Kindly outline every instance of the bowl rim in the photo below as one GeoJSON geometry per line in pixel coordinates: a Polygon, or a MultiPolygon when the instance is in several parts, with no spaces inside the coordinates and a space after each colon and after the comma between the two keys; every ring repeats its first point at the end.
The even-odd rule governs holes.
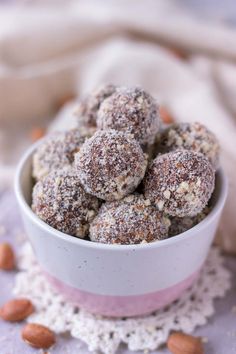
{"type": "Polygon", "coordinates": [[[36,215],[26,201],[21,186],[21,177],[27,162],[31,159],[33,154],[36,149],[42,142],[46,138],[42,138],[28,148],[19,161],[15,174],[14,185],[15,194],[20,207],[31,221],[46,232],[57,238],[59,238],[71,244],[78,245],[87,248],[118,251],[124,251],[133,250],[137,251],[152,248],[159,248],[180,243],[186,239],[190,239],[191,237],[195,237],[195,233],[201,232],[201,231],[222,209],[225,203],[227,197],[228,187],[228,182],[225,174],[222,168],[219,168],[217,172],[220,182],[220,191],[214,206],[208,215],[196,225],[190,229],[173,237],[158,241],[154,241],[150,243],[133,244],[127,245],[105,244],[82,239],[77,237],[66,234],[54,228],[47,224],[36,215]]]}

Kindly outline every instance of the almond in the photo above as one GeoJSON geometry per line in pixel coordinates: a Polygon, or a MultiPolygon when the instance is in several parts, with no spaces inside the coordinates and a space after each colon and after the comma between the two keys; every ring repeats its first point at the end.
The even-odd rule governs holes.
{"type": "Polygon", "coordinates": [[[160,115],[162,122],[166,124],[170,124],[174,123],[175,120],[174,120],[173,116],[172,116],[167,108],[163,106],[161,106],[160,109],[160,115]]]}
{"type": "Polygon", "coordinates": [[[22,339],[28,344],[33,347],[40,349],[46,349],[50,348],[54,343],[55,345],[55,336],[54,334],[49,328],[39,324],[30,323],[25,326],[22,331],[22,339]]]}
{"type": "Polygon", "coordinates": [[[37,141],[38,140],[44,136],[45,134],[45,129],[44,129],[40,127],[36,127],[32,129],[30,133],[30,137],[33,142],[37,141]]]}
{"type": "Polygon", "coordinates": [[[0,316],[3,320],[11,322],[15,322],[24,320],[26,318],[31,314],[33,313],[34,309],[34,308],[30,300],[23,298],[19,298],[21,299],[15,299],[8,302],[0,308],[0,316]]]}
{"type": "Polygon", "coordinates": [[[167,344],[168,349],[169,349],[172,354],[204,354],[203,346],[202,343],[201,339],[193,336],[178,332],[177,332],[170,334],[167,344]]]}
{"type": "Polygon", "coordinates": [[[0,269],[5,270],[12,270],[15,266],[15,258],[13,250],[9,243],[1,243],[0,246],[0,269]]]}
{"type": "Polygon", "coordinates": [[[173,47],[168,49],[170,50],[170,52],[176,57],[182,60],[187,60],[189,56],[188,53],[179,48],[173,47]]]}

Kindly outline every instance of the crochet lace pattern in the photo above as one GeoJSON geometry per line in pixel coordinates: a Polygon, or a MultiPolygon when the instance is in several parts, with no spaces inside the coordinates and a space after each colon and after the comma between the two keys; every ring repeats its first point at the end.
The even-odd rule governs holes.
{"type": "Polygon", "coordinates": [[[171,331],[182,331],[186,333],[192,333],[197,326],[201,326],[207,323],[208,318],[214,314],[214,299],[224,296],[226,292],[230,287],[230,272],[223,266],[223,258],[217,248],[212,248],[209,253],[207,260],[202,270],[199,278],[194,285],[183,294],[181,298],[162,310],[159,310],[147,316],[125,319],[106,318],[88,313],[74,305],[65,301],[62,296],[55,291],[46,280],[35,260],[30,244],[26,242],[23,247],[19,259],[19,271],[16,277],[14,289],[14,294],[18,296],[23,296],[31,299],[34,304],[36,309],[35,313],[28,318],[28,322],[35,322],[43,324],[49,327],[57,333],[69,332],[73,338],[74,337],[87,344],[89,351],[99,351],[105,354],[114,354],[121,343],[125,343],[130,351],[135,351],[139,350],[150,351],[155,350],[165,343],[171,331]]]}

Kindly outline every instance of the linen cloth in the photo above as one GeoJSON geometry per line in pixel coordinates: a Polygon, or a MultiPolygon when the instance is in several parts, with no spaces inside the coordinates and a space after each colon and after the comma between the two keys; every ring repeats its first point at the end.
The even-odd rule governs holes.
{"type": "MultiPolygon", "coordinates": [[[[166,107],[177,121],[199,121],[203,123],[216,134],[222,147],[221,162],[228,176],[230,190],[220,229],[220,245],[227,251],[236,252],[236,220],[235,216],[236,204],[236,153],[235,149],[236,129],[236,102],[235,98],[236,86],[235,64],[236,56],[236,28],[227,26],[221,22],[197,17],[180,7],[180,2],[172,0],[148,0],[144,1],[128,0],[111,1],[101,0],[85,1],[50,1],[18,2],[10,6],[0,5],[0,141],[1,187],[10,181],[21,151],[30,143],[28,132],[31,126],[48,124],[56,113],[61,101],[72,95],[78,97],[104,82],[110,82],[123,85],[142,85],[166,107]]],[[[75,104],[72,103],[60,113],[60,121],[66,126],[73,120],[72,115],[75,104]]]]}

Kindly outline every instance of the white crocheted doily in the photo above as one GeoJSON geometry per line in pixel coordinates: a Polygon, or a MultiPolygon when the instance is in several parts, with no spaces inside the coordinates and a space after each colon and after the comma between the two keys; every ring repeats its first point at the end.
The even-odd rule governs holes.
{"type": "Polygon", "coordinates": [[[35,322],[43,324],[51,328],[57,333],[70,332],[72,336],[86,343],[90,351],[100,351],[106,354],[113,354],[121,343],[127,344],[128,348],[133,351],[140,350],[154,350],[163,345],[166,341],[170,332],[174,330],[179,330],[190,334],[197,326],[206,324],[207,320],[214,312],[214,307],[213,300],[219,297],[223,297],[230,286],[230,273],[223,265],[223,259],[216,248],[211,249],[206,263],[198,280],[192,288],[186,291],[182,297],[164,310],[160,310],[148,316],[130,319],[112,319],[99,317],[78,309],[77,307],[65,302],[61,296],[53,290],[41,273],[35,261],[30,245],[27,242],[24,246],[19,259],[19,266],[20,270],[16,277],[16,281],[14,291],[16,295],[30,298],[34,304],[36,309],[35,313],[28,318],[29,322],[35,322]]]}

